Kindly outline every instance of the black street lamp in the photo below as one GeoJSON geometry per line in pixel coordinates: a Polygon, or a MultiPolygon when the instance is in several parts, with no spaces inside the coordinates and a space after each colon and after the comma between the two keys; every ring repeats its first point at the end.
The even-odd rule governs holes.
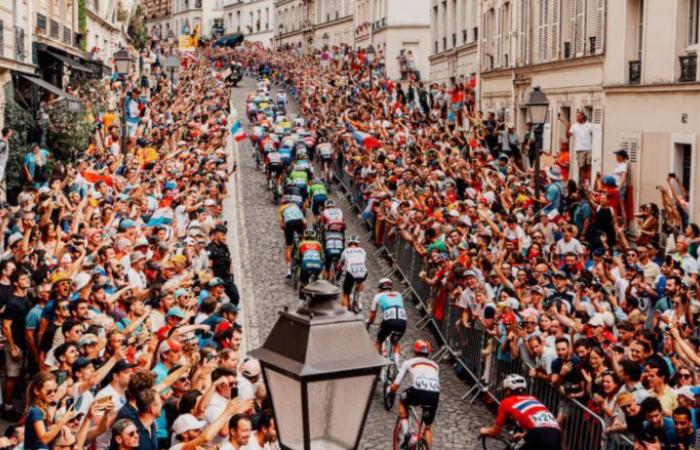
{"type": "Polygon", "coordinates": [[[546,96],[540,89],[540,87],[534,87],[530,94],[526,104],[529,121],[531,125],[531,131],[535,136],[534,142],[535,148],[535,166],[534,170],[535,182],[535,199],[539,199],[541,188],[540,165],[540,159],[542,147],[542,140],[543,126],[546,121],[549,108],[549,102],[546,96]]]}
{"type": "Polygon", "coordinates": [[[122,82],[122,91],[123,99],[121,119],[121,151],[126,154],[127,150],[126,145],[127,140],[126,119],[126,87],[128,75],[134,60],[130,53],[124,48],[122,48],[113,54],[113,57],[115,69],[119,76],[122,82]]]}
{"type": "Polygon", "coordinates": [[[262,347],[251,352],[251,356],[260,360],[266,385],[271,399],[281,447],[286,450],[337,449],[354,449],[358,447],[379,373],[387,361],[378,355],[366,330],[362,318],[343,309],[337,301],[341,290],[327,281],[315,281],[302,290],[308,300],[295,312],[282,311],[272,331],[262,347]]]}
{"type": "Polygon", "coordinates": [[[166,38],[166,40],[170,48],[171,53],[173,51],[173,47],[176,41],[176,37],[172,29],[170,29],[166,38]]]}
{"type": "Polygon", "coordinates": [[[169,70],[170,76],[171,94],[173,90],[175,85],[175,75],[178,71],[180,67],[180,59],[178,55],[173,52],[167,56],[165,62],[165,67],[169,70]]]}
{"type": "Polygon", "coordinates": [[[372,85],[372,80],[373,76],[372,71],[372,66],[375,60],[376,56],[376,51],[372,44],[370,44],[366,50],[366,58],[368,66],[369,78],[369,87],[371,91],[372,85]]]}

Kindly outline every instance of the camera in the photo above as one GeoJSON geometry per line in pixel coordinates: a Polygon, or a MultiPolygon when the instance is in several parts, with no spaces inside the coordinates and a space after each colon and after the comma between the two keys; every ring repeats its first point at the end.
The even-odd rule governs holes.
{"type": "Polygon", "coordinates": [[[581,385],[577,383],[567,382],[566,382],[562,384],[562,388],[565,393],[570,394],[581,392],[581,385]]]}

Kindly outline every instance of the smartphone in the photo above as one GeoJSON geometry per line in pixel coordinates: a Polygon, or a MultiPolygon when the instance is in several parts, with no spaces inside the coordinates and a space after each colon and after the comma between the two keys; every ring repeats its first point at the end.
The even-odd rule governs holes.
{"type": "Polygon", "coordinates": [[[671,178],[675,178],[676,177],[675,173],[670,173],[667,175],[671,178]]]}

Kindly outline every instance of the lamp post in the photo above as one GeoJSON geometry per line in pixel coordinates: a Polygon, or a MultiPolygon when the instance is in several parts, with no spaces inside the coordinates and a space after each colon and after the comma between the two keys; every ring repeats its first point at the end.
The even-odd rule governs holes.
{"type": "Polygon", "coordinates": [[[372,88],[372,80],[373,76],[372,69],[372,64],[374,63],[376,55],[376,51],[372,44],[370,44],[366,50],[366,58],[368,66],[369,78],[369,85],[370,91],[372,88]]]}
{"type": "Polygon", "coordinates": [[[176,37],[172,29],[170,29],[166,38],[166,40],[169,46],[170,53],[172,53],[175,45],[176,37]]]}
{"type": "Polygon", "coordinates": [[[322,35],[322,42],[325,48],[326,47],[327,49],[329,41],[330,37],[328,33],[327,32],[322,35]]]}
{"type": "Polygon", "coordinates": [[[271,400],[281,446],[284,450],[337,449],[357,449],[379,373],[387,361],[378,355],[365,328],[362,318],[347,311],[338,304],[339,288],[326,281],[315,281],[302,290],[308,300],[295,312],[283,311],[263,346],[249,353],[260,361],[264,378],[271,400]]]}
{"type": "Polygon", "coordinates": [[[127,150],[126,145],[127,138],[126,121],[126,83],[129,72],[134,59],[125,48],[122,48],[113,54],[115,69],[118,74],[122,82],[122,93],[124,97],[122,108],[121,121],[121,151],[125,154],[127,150]]]}
{"type": "Polygon", "coordinates": [[[534,144],[535,146],[535,166],[534,170],[535,180],[535,198],[539,199],[541,188],[540,165],[540,159],[542,147],[542,140],[543,126],[546,121],[549,108],[549,103],[547,97],[540,89],[540,87],[534,87],[530,94],[526,104],[531,130],[535,136],[534,144]]]}

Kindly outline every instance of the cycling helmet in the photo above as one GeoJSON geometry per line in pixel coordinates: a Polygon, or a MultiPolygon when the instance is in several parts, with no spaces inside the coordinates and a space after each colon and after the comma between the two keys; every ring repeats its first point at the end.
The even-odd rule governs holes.
{"type": "Polygon", "coordinates": [[[325,208],[335,207],[335,202],[332,200],[327,200],[324,205],[325,208]]]}
{"type": "Polygon", "coordinates": [[[293,203],[294,201],[294,200],[293,196],[289,195],[283,195],[281,199],[281,203],[293,203]]]}
{"type": "Polygon", "coordinates": [[[312,184],[324,184],[323,180],[319,178],[315,178],[312,180],[312,184]]]}
{"type": "Polygon", "coordinates": [[[348,244],[358,244],[359,246],[360,240],[359,236],[355,235],[350,235],[347,240],[348,244]]]}
{"type": "Polygon", "coordinates": [[[312,229],[307,229],[309,230],[305,230],[304,235],[304,239],[316,239],[317,235],[316,231],[312,229]]]}
{"type": "Polygon", "coordinates": [[[427,356],[431,351],[431,345],[428,341],[420,339],[416,340],[413,346],[413,350],[415,354],[427,356]]]}
{"type": "Polygon", "coordinates": [[[378,289],[385,290],[389,290],[393,288],[393,282],[391,279],[387,278],[383,278],[379,280],[378,285],[378,289]]]}
{"type": "Polygon", "coordinates": [[[523,392],[527,390],[527,383],[526,379],[522,376],[518,374],[509,374],[503,381],[501,386],[505,389],[509,389],[515,392],[523,392]]]}
{"type": "Polygon", "coordinates": [[[308,157],[308,155],[304,152],[300,152],[299,151],[297,160],[306,160],[308,157]]]}

